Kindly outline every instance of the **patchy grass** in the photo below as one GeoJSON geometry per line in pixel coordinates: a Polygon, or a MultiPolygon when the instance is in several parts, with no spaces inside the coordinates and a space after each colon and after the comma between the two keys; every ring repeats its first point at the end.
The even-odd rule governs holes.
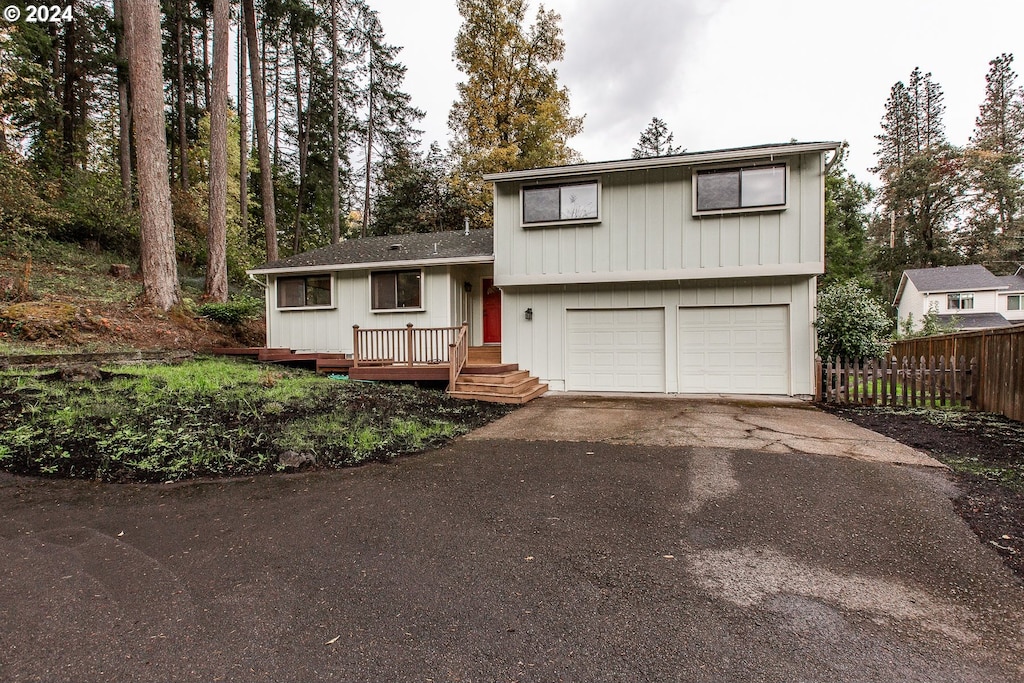
{"type": "Polygon", "coordinates": [[[511,410],[508,406],[453,400],[443,393],[407,386],[335,381],[306,371],[273,368],[227,359],[203,359],[182,364],[117,368],[114,378],[104,381],[68,383],[43,379],[40,374],[0,373],[0,468],[20,474],[100,479],[110,481],[168,481],[200,476],[248,475],[280,470],[278,455],[288,450],[313,456],[320,466],[336,467],[389,458],[438,446],[511,410]]]}

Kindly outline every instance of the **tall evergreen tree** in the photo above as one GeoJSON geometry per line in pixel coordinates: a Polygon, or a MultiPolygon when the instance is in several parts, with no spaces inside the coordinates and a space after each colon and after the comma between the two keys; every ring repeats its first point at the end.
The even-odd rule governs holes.
{"type": "Polygon", "coordinates": [[[669,131],[666,123],[658,117],[652,117],[651,121],[642,133],[637,145],[632,151],[632,158],[647,158],[678,154],[684,151],[681,147],[673,145],[674,134],[669,131]]]}
{"type": "Polygon", "coordinates": [[[821,279],[823,285],[855,279],[866,285],[872,284],[868,274],[867,228],[868,218],[867,206],[874,194],[870,186],[857,180],[844,166],[849,150],[845,142],[831,163],[825,181],[825,274],[821,279]]]}
{"type": "Polygon", "coordinates": [[[1014,268],[1024,257],[1024,89],[1016,85],[1017,76],[1012,67],[1014,55],[1005,53],[990,61],[990,69],[986,77],[985,98],[981,106],[967,150],[967,164],[971,193],[965,250],[969,259],[983,258],[998,270],[1014,268]]]}
{"type": "Polygon", "coordinates": [[[560,84],[554,65],[563,58],[565,47],[557,13],[539,8],[533,26],[526,26],[527,0],[458,0],[457,5],[463,21],[457,36],[453,56],[467,80],[457,85],[459,95],[449,114],[449,127],[453,133],[451,151],[457,161],[453,182],[466,203],[468,216],[477,228],[491,223],[491,194],[480,180],[480,174],[569,163],[578,159],[578,154],[569,147],[569,140],[582,130],[582,118],[570,115],[569,90],[560,84]]]}
{"type": "Polygon", "coordinates": [[[881,178],[880,200],[884,215],[892,218],[895,228],[894,248],[884,255],[891,263],[912,267],[929,267],[957,261],[957,256],[953,248],[953,224],[961,195],[961,153],[947,142],[943,121],[945,107],[941,88],[930,75],[915,67],[906,84],[898,82],[892,87],[881,123],[882,133],[876,136],[880,146],[876,152],[878,163],[874,170],[881,178]]]}

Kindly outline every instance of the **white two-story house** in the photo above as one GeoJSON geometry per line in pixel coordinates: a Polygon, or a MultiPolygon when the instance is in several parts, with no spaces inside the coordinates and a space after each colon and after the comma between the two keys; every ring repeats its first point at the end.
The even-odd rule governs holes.
{"type": "Polygon", "coordinates": [[[1024,322],[1024,268],[1009,276],[995,276],[983,265],[966,265],[907,270],[903,272],[893,303],[901,326],[909,319],[913,330],[921,329],[924,317],[931,311],[940,324],[966,330],[1006,327],[1018,321],[1024,322]]]}
{"type": "MultiPolygon", "coordinates": [[[[470,345],[490,348],[503,364],[526,369],[555,391],[813,395],[814,372],[816,276],[824,272],[824,185],[826,157],[838,150],[838,142],[778,144],[500,173],[484,176],[494,186],[494,229],[352,240],[261,266],[249,272],[267,284],[267,345],[305,351],[353,353],[353,327],[465,326],[470,345]]],[[[442,350],[435,361],[449,361],[442,350]]]]}

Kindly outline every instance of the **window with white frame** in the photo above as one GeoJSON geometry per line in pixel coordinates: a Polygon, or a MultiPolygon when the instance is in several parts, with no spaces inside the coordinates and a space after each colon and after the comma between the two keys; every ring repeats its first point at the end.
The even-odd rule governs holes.
{"type": "Polygon", "coordinates": [[[312,275],[293,277],[278,277],[277,282],[277,303],[279,309],[292,308],[321,307],[332,307],[331,276],[327,274],[312,275]]]}
{"type": "Polygon", "coordinates": [[[786,164],[777,165],[718,169],[697,172],[695,180],[695,212],[725,211],[762,208],[781,207],[786,206],[787,181],[786,164]]]}
{"type": "Polygon", "coordinates": [[[422,270],[410,270],[381,271],[371,273],[371,310],[379,310],[422,309],[422,270]]]}
{"type": "Polygon", "coordinates": [[[599,219],[599,182],[593,181],[526,187],[522,187],[522,225],[551,224],[586,221],[595,221],[599,219]]]}
{"type": "Polygon", "coordinates": [[[970,310],[974,308],[974,293],[949,293],[947,296],[947,308],[950,310],[970,310]]]}
{"type": "Polygon", "coordinates": [[[1007,295],[1007,310],[1012,311],[1018,311],[1022,310],[1022,300],[1024,300],[1024,295],[1018,294],[1012,295],[1007,295]]]}

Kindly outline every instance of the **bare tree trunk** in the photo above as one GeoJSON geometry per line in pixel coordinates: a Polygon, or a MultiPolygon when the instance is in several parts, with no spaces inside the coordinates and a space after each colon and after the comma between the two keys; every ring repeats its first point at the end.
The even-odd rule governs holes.
{"type": "MultiPolygon", "coordinates": [[[[73,167],[79,152],[77,143],[78,131],[78,114],[76,104],[77,87],[80,76],[80,69],[77,57],[77,33],[74,21],[64,24],[64,76],[62,98],[62,147],[63,165],[67,168],[73,167]]],[[[74,0],[70,1],[73,9],[74,0]]]]}
{"type": "Polygon", "coordinates": [[[332,244],[340,243],[340,214],[339,183],[339,114],[338,91],[338,35],[337,0],[330,0],[331,4],[332,66],[332,162],[331,166],[332,182],[332,244]]]}
{"type": "Polygon", "coordinates": [[[364,206],[361,236],[366,237],[370,221],[371,181],[372,153],[373,125],[373,83],[372,56],[371,59],[369,73],[368,110],[366,154],[365,183],[364,206]]]}
{"type": "Polygon", "coordinates": [[[266,100],[262,64],[259,59],[259,48],[257,38],[256,20],[253,0],[242,0],[245,26],[248,37],[248,47],[253,103],[260,171],[263,212],[268,262],[278,260],[275,199],[269,144],[267,132],[267,123],[266,100]]]}
{"type": "Polygon", "coordinates": [[[207,265],[205,293],[210,300],[222,302],[227,301],[228,295],[226,253],[227,165],[227,118],[229,34],[229,0],[213,0],[213,63],[212,100],[208,102],[210,110],[209,216],[209,224],[207,234],[207,265]]]}
{"type": "Polygon", "coordinates": [[[273,161],[275,169],[280,163],[280,117],[279,113],[280,109],[280,60],[279,58],[280,46],[275,43],[274,50],[274,119],[273,142],[273,161]]]}
{"type": "Polygon", "coordinates": [[[297,35],[293,33],[292,41],[295,75],[296,107],[296,116],[299,162],[299,180],[297,194],[294,227],[293,253],[299,253],[301,249],[301,239],[302,231],[301,220],[306,182],[306,175],[308,159],[310,115],[312,106],[312,66],[309,71],[309,86],[307,90],[307,103],[303,111],[301,73],[300,48],[297,35]]]}
{"type": "Polygon", "coordinates": [[[141,220],[140,229],[140,252],[143,279],[147,301],[166,311],[180,301],[175,255],[174,229],[171,208],[163,91],[163,69],[159,4],[145,0],[124,0],[125,35],[128,51],[131,85],[134,102],[134,132],[137,139],[137,171],[141,220]]]}
{"type": "Polygon", "coordinates": [[[115,46],[117,65],[117,72],[119,115],[119,139],[118,144],[120,177],[123,195],[126,201],[130,203],[132,198],[131,180],[132,176],[131,123],[132,116],[128,84],[128,69],[124,33],[123,0],[114,0],[113,7],[115,30],[115,46]]]}
{"type": "Polygon", "coordinates": [[[188,170],[185,96],[186,92],[184,63],[186,58],[183,39],[184,29],[182,0],[178,0],[175,5],[176,20],[175,27],[175,33],[177,64],[177,84],[178,94],[177,101],[178,147],[180,166],[179,175],[179,181],[183,189],[188,189],[188,170]]]}
{"type": "Polygon", "coordinates": [[[207,112],[211,111],[211,80],[210,76],[211,72],[210,66],[209,43],[209,14],[204,4],[202,7],[202,17],[203,25],[202,29],[203,51],[203,59],[204,101],[207,112]]]}
{"type": "Polygon", "coordinates": [[[248,157],[249,151],[247,93],[246,83],[247,75],[247,43],[244,22],[240,20],[238,30],[238,95],[240,164],[239,171],[239,193],[240,225],[243,237],[248,243],[248,157]]]}

